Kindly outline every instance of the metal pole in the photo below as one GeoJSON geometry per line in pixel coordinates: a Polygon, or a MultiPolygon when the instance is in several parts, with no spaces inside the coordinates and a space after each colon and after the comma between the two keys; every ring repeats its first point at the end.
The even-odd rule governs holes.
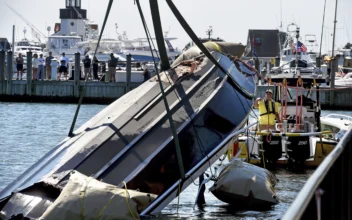
{"type": "Polygon", "coordinates": [[[129,54],[126,56],[127,60],[126,73],[126,93],[128,93],[131,89],[131,54],[129,54]]]}
{"type": "Polygon", "coordinates": [[[334,105],[335,91],[334,93],[335,77],[335,73],[338,69],[338,62],[336,58],[334,57],[333,57],[330,62],[331,68],[331,76],[330,89],[331,87],[330,94],[330,104],[331,106],[334,105]]]}
{"type": "Polygon", "coordinates": [[[165,70],[166,70],[170,69],[170,65],[167,53],[165,46],[165,42],[164,40],[163,33],[161,25],[160,15],[159,11],[158,4],[157,0],[150,0],[150,5],[153,22],[157,44],[161,62],[161,72],[165,70]]]}
{"type": "Polygon", "coordinates": [[[12,51],[14,51],[15,41],[15,25],[13,25],[13,29],[12,38],[12,51]]]}
{"type": "Polygon", "coordinates": [[[337,23],[336,19],[337,13],[337,8],[338,0],[336,0],[335,11],[334,26],[333,37],[332,52],[332,57],[334,57],[334,53],[335,41],[336,24],[337,23]]]}
{"type": "Polygon", "coordinates": [[[80,84],[79,86],[80,78],[80,53],[76,52],[74,56],[75,56],[74,71],[74,93],[75,97],[79,97],[80,93],[79,95],[79,88],[80,84]]]}
{"type": "Polygon", "coordinates": [[[319,58],[321,58],[322,43],[323,37],[324,26],[325,16],[326,2],[326,0],[325,0],[324,5],[323,19],[322,24],[322,30],[321,34],[320,47],[319,54],[319,58]]]}
{"type": "Polygon", "coordinates": [[[13,67],[13,53],[14,52],[10,51],[8,52],[7,53],[7,61],[6,76],[7,80],[6,93],[7,95],[11,95],[12,91],[12,83],[13,67]]]}
{"type": "Polygon", "coordinates": [[[27,68],[26,72],[27,82],[27,95],[31,96],[32,94],[32,52],[30,51],[28,52],[27,53],[27,68]]]}
{"type": "Polygon", "coordinates": [[[332,50],[332,58],[330,62],[331,68],[330,67],[331,71],[330,76],[331,77],[330,88],[332,89],[330,92],[330,105],[332,106],[334,103],[334,96],[335,94],[333,88],[334,90],[335,76],[335,72],[337,71],[338,67],[337,61],[334,56],[335,39],[336,25],[337,21],[336,20],[337,12],[337,8],[338,0],[336,0],[335,10],[334,25],[333,39],[332,50]]]}

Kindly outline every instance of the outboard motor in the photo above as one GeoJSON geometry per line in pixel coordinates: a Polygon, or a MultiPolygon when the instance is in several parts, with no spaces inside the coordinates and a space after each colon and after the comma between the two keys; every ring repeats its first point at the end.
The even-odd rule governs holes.
{"type": "Polygon", "coordinates": [[[262,137],[263,145],[263,151],[264,149],[263,155],[261,159],[261,164],[264,165],[265,163],[265,168],[269,170],[275,170],[276,168],[276,163],[278,159],[282,157],[282,138],[280,137],[276,137],[272,136],[267,142],[267,137],[265,136],[262,137]]]}
{"type": "Polygon", "coordinates": [[[300,172],[304,170],[305,162],[310,156],[310,144],[309,137],[288,137],[287,151],[289,159],[288,160],[288,166],[289,170],[296,171],[300,172]]]}

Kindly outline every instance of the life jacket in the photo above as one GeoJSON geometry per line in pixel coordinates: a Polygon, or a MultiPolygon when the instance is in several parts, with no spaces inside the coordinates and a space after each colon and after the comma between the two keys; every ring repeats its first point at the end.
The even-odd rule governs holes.
{"type": "Polygon", "coordinates": [[[271,101],[271,106],[272,104],[271,112],[269,106],[268,106],[269,104],[267,99],[264,100],[264,105],[266,112],[259,115],[261,116],[270,114],[274,114],[276,113],[275,108],[275,102],[273,101],[271,101]]]}

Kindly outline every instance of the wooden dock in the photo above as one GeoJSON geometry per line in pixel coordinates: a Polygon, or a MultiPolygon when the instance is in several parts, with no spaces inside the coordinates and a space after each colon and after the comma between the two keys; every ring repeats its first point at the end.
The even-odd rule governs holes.
{"type": "MultiPolygon", "coordinates": [[[[64,103],[78,103],[80,91],[82,91],[85,82],[81,81],[77,82],[73,81],[33,81],[29,84],[24,80],[12,80],[0,82],[0,101],[13,102],[41,102],[64,103]]],[[[87,84],[86,93],[84,96],[83,103],[90,104],[109,104],[111,103],[126,93],[126,83],[116,83],[97,81],[89,81],[87,84]]],[[[141,83],[131,83],[131,89],[138,87],[141,83]]]]}
{"type": "MultiPolygon", "coordinates": [[[[25,80],[4,80],[0,82],[0,102],[41,102],[64,103],[77,103],[79,98],[79,91],[81,91],[85,82],[81,81],[76,82],[74,81],[32,81],[29,83],[25,80]]],[[[127,90],[126,87],[126,83],[121,82],[116,83],[97,81],[88,81],[87,84],[86,93],[84,96],[83,102],[87,104],[109,104],[125,94],[127,90]]],[[[320,100],[322,109],[352,110],[352,88],[334,90],[335,99],[333,105],[330,105],[330,98],[331,94],[330,91],[320,91],[320,100]]],[[[264,86],[257,86],[257,97],[264,97],[266,89],[274,89],[274,86],[264,86]]],[[[142,83],[135,83],[131,82],[131,90],[137,87],[142,83]]]]}

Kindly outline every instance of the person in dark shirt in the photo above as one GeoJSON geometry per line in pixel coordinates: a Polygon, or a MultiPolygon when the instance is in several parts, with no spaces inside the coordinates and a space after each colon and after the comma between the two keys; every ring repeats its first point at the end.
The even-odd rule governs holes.
{"type": "Polygon", "coordinates": [[[150,79],[150,74],[147,68],[145,68],[143,73],[144,79],[144,81],[142,82],[144,82],[150,79]]]}
{"type": "Polygon", "coordinates": [[[23,68],[24,59],[23,58],[21,53],[19,53],[18,57],[16,59],[17,74],[17,78],[16,79],[18,80],[20,76],[20,80],[22,80],[23,68]]]}
{"type": "Polygon", "coordinates": [[[94,80],[98,80],[98,58],[97,60],[96,56],[94,56],[93,61],[93,74],[94,80]]]}
{"type": "Polygon", "coordinates": [[[108,62],[108,68],[109,68],[108,72],[105,77],[105,82],[116,82],[115,78],[117,63],[118,65],[118,59],[114,57],[114,55],[112,52],[110,55],[110,58],[108,62]]]}
{"type": "Polygon", "coordinates": [[[90,60],[88,53],[83,60],[82,63],[83,61],[84,66],[84,70],[85,80],[89,80],[89,78],[91,78],[90,70],[91,64],[91,58],[90,60]]]}

